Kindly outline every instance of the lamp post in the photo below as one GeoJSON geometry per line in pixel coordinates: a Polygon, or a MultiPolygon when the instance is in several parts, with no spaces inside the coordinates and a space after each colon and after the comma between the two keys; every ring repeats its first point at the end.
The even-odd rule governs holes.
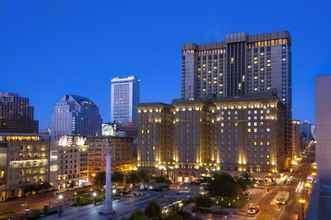
{"type": "Polygon", "coordinates": [[[77,205],[78,201],[77,196],[79,194],[76,192],[74,192],[74,201],[77,205]]]}
{"type": "Polygon", "coordinates": [[[301,215],[300,213],[301,218],[299,218],[303,220],[305,216],[303,215],[305,215],[304,210],[304,206],[306,202],[307,201],[303,198],[300,198],[299,201],[300,207],[300,211],[301,215]]]}
{"type": "Polygon", "coordinates": [[[63,207],[63,203],[62,203],[64,198],[63,194],[59,194],[58,197],[59,206],[58,207],[58,217],[61,217],[62,215],[63,207]]]}
{"type": "Polygon", "coordinates": [[[94,204],[96,207],[96,202],[97,192],[94,191],[92,194],[94,200],[94,204]]]}

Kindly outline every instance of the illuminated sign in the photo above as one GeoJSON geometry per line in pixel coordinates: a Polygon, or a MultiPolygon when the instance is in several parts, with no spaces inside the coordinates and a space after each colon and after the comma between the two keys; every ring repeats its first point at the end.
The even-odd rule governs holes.
{"type": "Polygon", "coordinates": [[[102,124],[102,136],[116,136],[117,134],[117,125],[115,124],[102,124]]]}
{"type": "Polygon", "coordinates": [[[63,146],[63,147],[75,145],[80,146],[84,146],[86,142],[86,137],[78,136],[63,136],[59,139],[58,144],[59,146],[63,146]]]}

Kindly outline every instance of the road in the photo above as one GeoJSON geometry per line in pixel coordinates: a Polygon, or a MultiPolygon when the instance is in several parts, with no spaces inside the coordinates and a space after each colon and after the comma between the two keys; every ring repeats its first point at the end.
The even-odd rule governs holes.
{"type": "Polygon", "coordinates": [[[102,207],[102,205],[94,206],[95,205],[90,205],[78,208],[74,207],[70,207],[64,210],[63,214],[60,218],[56,215],[49,216],[42,219],[48,220],[59,219],[67,220],[80,219],[80,220],[99,219],[101,220],[106,219],[119,220],[130,216],[134,210],[142,210],[146,208],[148,204],[152,201],[156,201],[161,205],[159,206],[164,206],[172,203],[179,200],[187,198],[187,195],[177,195],[175,192],[170,191],[166,192],[147,192],[144,196],[135,198],[128,199],[120,201],[113,201],[113,208],[116,214],[113,216],[105,216],[98,214],[102,207]]]}
{"type": "Polygon", "coordinates": [[[299,199],[303,196],[303,193],[298,193],[294,190],[296,190],[297,183],[301,181],[305,181],[307,176],[312,172],[312,168],[311,163],[307,161],[303,161],[294,171],[291,175],[298,180],[293,183],[289,185],[279,186],[275,186],[269,187],[269,192],[264,191],[266,192],[255,194],[250,202],[257,204],[260,208],[259,213],[255,216],[252,217],[247,215],[247,205],[240,210],[237,214],[232,216],[227,219],[240,220],[238,219],[245,220],[243,219],[252,220],[254,219],[259,220],[297,220],[301,214],[301,204],[298,203],[299,199]],[[282,206],[271,203],[279,191],[288,191],[290,194],[289,199],[286,205],[282,206]]]}
{"type": "MultiPolygon", "coordinates": [[[[57,196],[55,192],[46,192],[48,193],[39,194],[32,196],[27,197],[25,198],[21,198],[9,201],[1,202],[0,203],[0,219],[6,219],[10,216],[13,216],[19,214],[23,214],[25,213],[25,209],[41,209],[46,205],[50,207],[55,206],[57,201],[57,196]]],[[[70,201],[73,197],[74,191],[67,191],[63,193],[65,200],[70,201]]]]}

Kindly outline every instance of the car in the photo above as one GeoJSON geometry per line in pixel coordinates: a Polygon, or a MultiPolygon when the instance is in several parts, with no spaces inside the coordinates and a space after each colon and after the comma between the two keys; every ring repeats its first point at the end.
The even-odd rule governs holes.
{"type": "Polygon", "coordinates": [[[252,216],[256,215],[259,211],[258,207],[249,207],[247,211],[248,215],[252,216]]]}
{"type": "Polygon", "coordinates": [[[285,191],[281,191],[277,193],[276,198],[276,204],[281,205],[286,205],[288,201],[289,197],[289,192],[285,191]]]}
{"type": "Polygon", "coordinates": [[[287,201],[288,200],[281,199],[277,199],[276,201],[278,205],[286,205],[287,201]]]}

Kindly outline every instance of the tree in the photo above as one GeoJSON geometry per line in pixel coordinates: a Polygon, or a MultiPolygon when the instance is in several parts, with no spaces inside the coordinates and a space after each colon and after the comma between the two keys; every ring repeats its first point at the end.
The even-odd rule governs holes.
{"type": "Polygon", "coordinates": [[[215,173],[212,178],[208,181],[207,188],[207,190],[211,195],[219,197],[232,197],[237,195],[241,192],[241,188],[240,186],[232,176],[226,173],[215,173]]]}
{"type": "Polygon", "coordinates": [[[156,176],[158,177],[154,177],[154,181],[157,183],[164,183],[168,185],[172,184],[171,183],[171,181],[167,178],[163,176],[156,176]]]}
{"type": "Polygon", "coordinates": [[[140,169],[136,172],[140,179],[140,181],[145,182],[149,182],[150,178],[151,178],[151,174],[145,170],[144,169],[140,169]]]}
{"type": "Polygon", "coordinates": [[[124,174],[120,172],[114,172],[112,175],[112,182],[122,182],[124,178],[124,174]]]}
{"type": "Polygon", "coordinates": [[[184,218],[182,216],[175,212],[171,212],[171,213],[167,215],[163,218],[161,219],[164,220],[184,220],[184,218]]]}
{"type": "Polygon", "coordinates": [[[240,174],[237,179],[238,184],[240,185],[243,190],[246,190],[252,183],[250,174],[247,172],[244,172],[240,173],[240,174]]]}
{"type": "Polygon", "coordinates": [[[129,219],[130,220],[149,220],[149,219],[142,211],[138,210],[133,213],[132,214],[129,219]]]}
{"type": "Polygon", "coordinates": [[[159,205],[154,201],[153,201],[149,203],[145,210],[145,215],[151,219],[154,220],[160,220],[161,218],[161,209],[159,205]]]}
{"type": "Polygon", "coordinates": [[[104,187],[106,180],[105,176],[105,172],[104,171],[102,172],[97,173],[94,179],[94,184],[97,188],[102,189],[104,187]]]}
{"type": "Polygon", "coordinates": [[[133,183],[133,184],[141,182],[141,178],[139,176],[137,172],[132,172],[128,174],[127,181],[129,183],[133,183]]]}
{"type": "Polygon", "coordinates": [[[213,205],[213,201],[208,197],[198,197],[195,201],[195,203],[197,207],[208,208],[212,206],[213,205]]]}

